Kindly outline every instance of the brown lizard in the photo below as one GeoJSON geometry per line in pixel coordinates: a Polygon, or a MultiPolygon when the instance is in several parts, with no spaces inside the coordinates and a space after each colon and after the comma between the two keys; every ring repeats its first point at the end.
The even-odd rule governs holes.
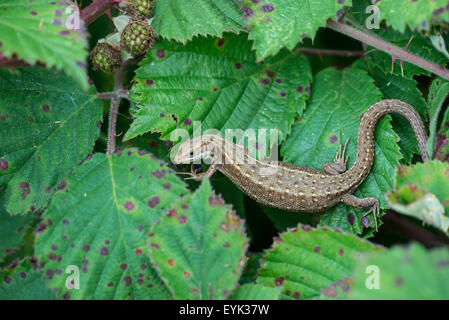
{"type": "Polygon", "coordinates": [[[357,146],[357,154],[354,165],[347,171],[345,153],[347,140],[342,152],[342,145],[333,162],[324,162],[322,171],[277,161],[263,161],[257,160],[250,156],[246,148],[239,144],[234,144],[218,135],[204,135],[181,143],[178,148],[172,160],[175,164],[190,163],[201,159],[211,164],[208,170],[204,173],[183,173],[191,175],[190,179],[200,180],[206,177],[211,177],[217,169],[224,174],[245,193],[256,201],[265,205],[295,212],[322,212],[335,205],[341,201],[351,206],[370,209],[364,214],[373,213],[377,231],[377,216],[379,212],[379,200],[373,197],[358,198],[351,194],[363,181],[368,174],[373,164],[374,152],[374,132],[377,121],[384,115],[388,113],[397,113],[402,115],[410,122],[417,139],[423,161],[427,161],[428,157],[426,150],[426,134],[424,125],[419,115],[413,107],[403,101],[393,99],[380,101],[374,104],[362,115],[358,131],[357,146]]]}

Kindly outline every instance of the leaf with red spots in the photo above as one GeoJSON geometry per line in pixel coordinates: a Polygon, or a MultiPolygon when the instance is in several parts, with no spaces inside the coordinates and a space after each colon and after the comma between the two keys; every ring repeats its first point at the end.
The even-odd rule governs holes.
{"type": "Polygon", "coordinates": [[[394,189],[388,193],[386,197],[393,209],[403,214],[411,216],[421,220],[425,223],[433,226],[448,234],[449,230],[449,164],[435,160],[419,163],[413,166],[401,167],[396,170],[395,185],[394,189]]]}
{"type": "Polygon", "coordinates": [[[86,92],[71,78],[60,71],[48,70],[38,67],[21,68],[15,73],[7,69],[0,69],[0,184],[7,184],[6,209],[10,214],[23,214],[29,211],[38,211],[45,207],[53,191],[63,187],[63,178],[92,151],[93,145],[99,134],[97,123],[102,117],[102,102],[96,98],[94,87],[86,92]]]}
{"type": "Polygon", "coordinates": [[[29,228],[31,224],[35,218],[31,215],[23,216],[10,216],[6,211],[4,207],[5,202],[4,199],[4,193],[0,191],[0,262],[2,262],[4,258],[20,250],[20,248],[24,245],[25,241],[25,237],[29,228]]]}
{"type": "MultiPolygon", "coordinates": [[[[357,259],[355,270],[352,276],[353,278],[349,291],[341,292],[340,298],[347,299],[359,299],[363,300],[367,299],[382,300],[425,300],[429,299],[436,300],[445,300],[449,299],[449,251],[446,247],[439,248],[431,250],[427,250],[419,244],[414,243],[405,248],[397,246],[387,251],[378,252],[374,254],[364,254],[357,259]]],[[[325,294],[322,298],[328,298],[325,294]]]]}
{"type": "Polygon", "coordinates": [[[0,300],[52,300],[56,299],[56,295],[55,291],[49,289],[42,277],[42,274],[37,269],[37,265],[25,259],[12,269],[7,268],[0,273],[0,300]]]}
{"type": "Polygon", "coordinates": [[[152,224],[168,210],[172,203],[188,192],[183,182],[163,163],[149,154],[143,153],[136,149],[123,149],[110,156],[95,154],[92,158],[73,170],[72,174],[66,178],[66,186],[64,190],[56,192],[49,206],[43,215],[43,222],[47,227],[37,234],[35,254],[39,261],[45,263],[43,271],[50,288],[57,288],[60,296],[68,294],[74,299],[169,299],[169,293],[149,262],[146,244],[146,236],[152,224]],[[80,290],[68,290],[65,284],[66,274],[60,275],[53,271],[64,268],[72,264],[80,269],[80,290]],[[156,178],[151,174],[157,170],[164,172],[163,178],[156,178]],[[169,182],[172,187],[168,190],[162,186],[169,182]],[[128,169],[134,167],[133,172],[128,169]]]}
{"type": "Polygon", "coordinates": [[[335,18],[338,10],[342,9],[345,4],[350,6],[351,0],[303,0],[299,1],[283,0],[262,0],[258,1],[250,0],[244,0],[245,5],[243,8],[245,21],[250,30],[249,38],[254,40],[254,49],[256,50],[258,60],[262,60],[270,55],[276,54],[283,47],[292,50],[304,35],[314,39],[316,31],[320,27],[325,26],[327,19],[331,18],[335,18]]]}
{"type": "MultiPolygon", "coordinates": [[[[310,95],[311,72],[309,62],[303,55],[285,50],[262,63],[258,63],[246,35],[225,34],[222,39],[210,38],[198,38],[184,45],[175,42],[157,41],[136,71],[135,84],[130,93],[130,98],[135,104],[135,118],[124,139],[130,139],[149,131],[162,133],[162,140],[179,141],[174,129],[184,129],[191,134],[200,120],[202,132],[208,129],[216,129],[222,133],[227,129],[254,129],[257,136],[259,129],[269,130],[275,128],[278,132],[278,140],[270,141],[278,144],[285,139],[296,116],[301,114],[310,95]],[[158,50],[164,50],[166,58],[160,59],[157,55],[158,50]]],[[[250,144],[250,151],[265,147],[269,146],[257,146],[250,144]]],[[[268,130],[265,135],[271,136],[268,130]]]]}
{"type": "Polygon", "coordinates": [[[31,64],[38,62],[44,63],[49,67],[55,67],[62,69],[76,80],[83,90],[88,90],[88,85],[86,69],[87,65],[86,61],[88,54],[85,28],[78,11],[74,11],[76,4],[68,1],[28,0],[2,0],[0,4],[0,28],[1,32],[0,45],[0,52],[9,58],[15,54],[20,58],[31,64]],[[67,26],[71,26],[74,30],[69,30],[67,26]]]}
{"type": "Polygon", "coordinates": [[[387,24],[399,31],[404,32],[407,25],[413,30],[424,31],[429,31],[432,24],[437,24],[443,22],[441,21],[449,22],[449,15],[447,11],[448,0],[439,0],[425,1],[421,0],[417,1],[411,0],[382,0],[375,3],[379,8],[380,19],[386,19],[387,24]]]}
{"type": "Polygon", "coordinates": [[[230,296],[230,300],[278,300],[280,297],[282,289],[277,287],[276,288],[264,286],[259,284],[245,284],[238,287],[233,294],[230,296]]]}
{"type": "Polygon", "coordinates": [[[382,250],[372,244],[353,235],[322,227],[315,229],[302,225],[281,234],[279,239],[275,240],[271,249],[267,251],[263,259],[262,266],[258,273],[257,284],[273,287],[282,287],[282,299],[314,299],[319,297],[321,290],[328,287],[331,283],[342,280],[352,274],[356,255],[362,252],[374,252],[382,250]]]}
{"type": "Polygon", "coordinates": [[[165,282],[176,299],[225,299],[237,285],[245,260],[245,254],[248,241],[244,232],[243,223],[227,205],[212,192],[209,182],[206,178],[196,192],[175,204],[167,215],[162,216],[159,223],[153,225],[148,241],[151,261],[155,264],[165,282]]]}
{"type": "MultiPolygon", "coordinates": [[[[215,36],[219,36],[226,31],[239,32],[243,22],[239,8],[240,6],[237,0],[199,0],[191,1],[187,3],[183,0],[159,0],[154,2],[154,18],[152,24],[157,34],[167,39],[172,39],[184,43],[196,36],[201,35],[205,36],[210,35],[215,36]]],[[[159,56],[164,57],[163,51],[159,51],[159,56]]]]}
{"type": "MultiPolygon", "coordinates": [[[[346,154],[349,158],[347,168],[351,168],[356,156],[358,130],[361,114],[373,104],[382,99],[382,94],[365,71],[353,67],[342,71],[329,68],[322,71],[316,75],[312,92],[312,98],[301,120],[293,126],[291,134],[281,148],[281,153],[284,161],[298,165],[320,170],[324,162],[332,162],[339,149],[340,144],[344,144],[349,139],[346,154]]],[[[374,164],[368,176],[353,194],[359,197],[375,197],[379,199],[381,208],[387,208],[388,205],[383,197],[384,193],[392,188],[393,184],[394,168],[402,157],[397,143],[398,139],[390,124],[391,117],[387,115],[377,123],[375,133],[375,157],[374,164]]],[[[366,210],[357,209],[343,204],[338,205],[326,211],[319,223],[359,234],[363,233],[362,217],[366,210]],[[357,218],[348,219],[350,214],[357,218]]],[[[371,220],[371,227],[375,228],[372,216],[364,218],[371,220]]]]}

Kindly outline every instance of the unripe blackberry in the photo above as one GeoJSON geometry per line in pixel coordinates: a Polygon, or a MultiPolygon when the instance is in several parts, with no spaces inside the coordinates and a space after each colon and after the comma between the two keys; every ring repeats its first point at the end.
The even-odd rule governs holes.
{"type": "Polygon", "coordinates": [[[153,45],[156,35],[153,29],[145,20],[141,21],[131,20],[128,24],[123,30],[121,34],[121,47],[134,56],[139,56],[144,54],[153,45]]]}
{"type": "Polygon", "coordinates": [[[152,1],[148,0],[128,0],[127,3],[127,14],[133,18],[141,20],[146,18],[150,16],[152,13],[153,6],[152,1]]]}
{"type": "Polygon", "coordinates": [[[94,70],[100,70],[106,72],[111,72],[115,69],[120,66],[122,62],[121,57],[120,51],[115,49],[110,45],[106,43],[98,43],[95,47],[91,52],[90,56],[93,66],[94,70]]]}

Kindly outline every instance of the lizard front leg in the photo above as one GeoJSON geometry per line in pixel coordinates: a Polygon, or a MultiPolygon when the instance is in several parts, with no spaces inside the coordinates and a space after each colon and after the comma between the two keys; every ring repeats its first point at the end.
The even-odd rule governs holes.
{"type": "Polygon", "coordinates": [[[362,198],[358,198],[355,196],[351,194],[345,194],[341,199],[341,201],[348,205],[358,208],[365,209],[370,209],[363,215],[365,216],[371,213],[373,213],[374,220],[375,224],[375,228],[376,232],[378,231],[377,218],[379,214],[380,209],[379,207],[379,203],[378,199],[371,197],[362,198]]]}
{"type": "Polygon", "coordinates": [[[192,171],[190,172],[181,172],[177,174],[183,174],[190,175],[190,177],[185,178],[185,180],[189,180],[201,181],[206,177],[211,178],[212,175],[216,172],[217,168],[218,167],[214,164],[212,164],[206,172],[202,173],[196,173],[192,171]]]}
{"type": "Polygon", "coordinates": [[[322,167],[325,172],[330,174],[337,175],[345,172],[346,170],[346,166],[348,158],[347,156],[345,159],[345,155],[347,146],[349,139],[347,139],[343,149],[343,151],[341,143],[339,150],[336,155],[334,159],[334,162],[325,162],[322,167]]]}

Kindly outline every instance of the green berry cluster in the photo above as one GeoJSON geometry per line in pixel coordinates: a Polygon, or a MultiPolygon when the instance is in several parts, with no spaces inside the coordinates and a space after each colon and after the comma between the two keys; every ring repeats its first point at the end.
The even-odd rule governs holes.
{"type": "Polygon", "coordinates": [[[112,72],[116,68],[121,65],[121,56],[120,51],[114,48],[110,45],[106,43],[98,43],[95,47],[91,52],[90,57],[93,64],[94,70],[100,70],[104,72],[112,72]]]}
{"type": "Polygon", "coordinates": [[[128,0],[127,5],[127,14],[136,19],[143,19],[149,17],[152,13],[153,5],[152,1],[148,0],[128,0]]]}
{"type": "Polygon", "coordinates": [[[139,56],[144,54],[154,43],[154,39],[156,35],[152,27],[144,20],[131,20],[128,24],[123,30],[121,34],[121,47],[134,56],[139,56]]]}

